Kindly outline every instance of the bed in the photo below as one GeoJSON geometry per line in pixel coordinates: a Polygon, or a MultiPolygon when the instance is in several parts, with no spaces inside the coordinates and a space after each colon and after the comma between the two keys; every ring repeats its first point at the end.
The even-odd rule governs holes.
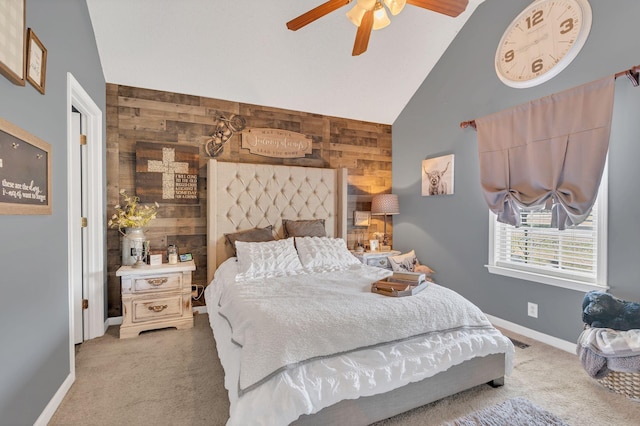
{"type": "Polygon", "coordinates": [[[230,400],[229,426],[250,424],[265,425],[370,424],[484,383],[500,386],[512,368],[513,344],[491,325],[480,310],[461,296],[434,282],[418,295],[397,299],[371,293],[368,289],[372,282],[387,275],[389,271],[360,264],[346,249],[346,170],[234,163],[210,160],[208,167],[208,275],[210,283],[205,292],[209,317],[230,400]],[[270,228],[278,239],[258,242],[238,240],[232,248],[224,236],[252,229],[270,228]],[[282,220],[297,223],[322,221],[326,235],[290,235],[282,220]]]}

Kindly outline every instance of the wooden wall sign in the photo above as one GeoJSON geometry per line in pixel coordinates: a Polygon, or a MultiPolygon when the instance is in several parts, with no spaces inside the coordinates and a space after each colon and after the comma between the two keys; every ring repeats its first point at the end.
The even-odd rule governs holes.
{"type": "Polygon", "coordinates": [[[312,139],[303,134],[279,129],[253,128],[242,132],[242,148],[249,149],[251,153],[264,156],[278,158],[299,158],[312,153],[312,139]]]}
{"type": "Polygon", "coordinates": [[[0,214],[9,215],[18,215],[35,214],[48,215],[52,213],[51,200],[51,187],[52,183],[51,174],[51,146],[47,143],[5,120],[0,119],[0,214]]]}
{"type": "Polygon", "coordinates": [[[167,144],[147,142],[136,142],[136,194],[142,203],[149,203],[156,202],[160,203],[193,204],[198,204],[198,183],[199,151],[198,147],[174,144],[167,144]]]}

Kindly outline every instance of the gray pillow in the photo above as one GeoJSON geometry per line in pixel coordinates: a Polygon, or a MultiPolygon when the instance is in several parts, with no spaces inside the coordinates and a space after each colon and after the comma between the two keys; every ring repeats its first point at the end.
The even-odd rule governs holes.
{"type": "Polygon", "coordinates": [[[297,237],[326,237],[325,223],[325,219],[301,220],[294,220],[282,219],[284,234],[284,238],[297,237]]]}
{"type": "Polygon", "coordinates": [[[240,231],[233,233],[225,233],[224,235],[227,243],[231,245],[233,254],[233,256],[237,256],[235,243],[236,241],[249,242],[263,242],[275,240],[273,233],[273,225],[262,228],[256,228],[240,231]]]}

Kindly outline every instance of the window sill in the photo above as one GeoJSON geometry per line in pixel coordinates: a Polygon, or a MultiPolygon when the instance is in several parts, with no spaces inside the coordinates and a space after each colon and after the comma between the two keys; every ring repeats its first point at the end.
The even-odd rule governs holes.
{"type": "Polygon", "coordinates": [[[593,290],[605,290],[609,288],[608,286],[604,285],[591,284],[563,278],[555,277],[502,267],[489,265],[484,265],[490,273],[500,275],[507,276],[513,278],[526,280],[563,288],[583,292],[587,292],[593,290]]]}

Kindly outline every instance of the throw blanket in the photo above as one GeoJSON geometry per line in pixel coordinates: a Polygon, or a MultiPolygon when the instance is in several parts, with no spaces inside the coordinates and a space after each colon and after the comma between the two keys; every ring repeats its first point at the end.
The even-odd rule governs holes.
{"type": "Polygon", "coordinates": [[[423,291],[413,296],[396,298],[370,293],[370,284],[391,272],[363,265],[355,265],[347,270],[273,278],[266,281],[258,280],[243,282],[227,282],[219,300],[219,312],[229,322],[232,332],[232,340],[241,347],[239,390],[240,395],[252,389],[279,371],[312,360],[436,332],[475,328],[494,329],[480,309],[453,291],[432,283],[423,291]]]}
{"type": "Polygon", "coordinates": [[[633,356],[640,355],[640,329],[636,329],[624,331],[618,331],[607,328],[586,328],[581,334],[578,340],[579,345],[591,348],[595,352],[603,356],[610,357],[614,357],[633,356]]]}
{"type": "Polygon", "coordinates": [[[592,377],[598,379],[603,378],[611,371],[635,373],[640,372],[640,330],[618,331],[606,328],[587,328],[581,334],[578,340],[577,353],[586,372],[592,377]]]}

